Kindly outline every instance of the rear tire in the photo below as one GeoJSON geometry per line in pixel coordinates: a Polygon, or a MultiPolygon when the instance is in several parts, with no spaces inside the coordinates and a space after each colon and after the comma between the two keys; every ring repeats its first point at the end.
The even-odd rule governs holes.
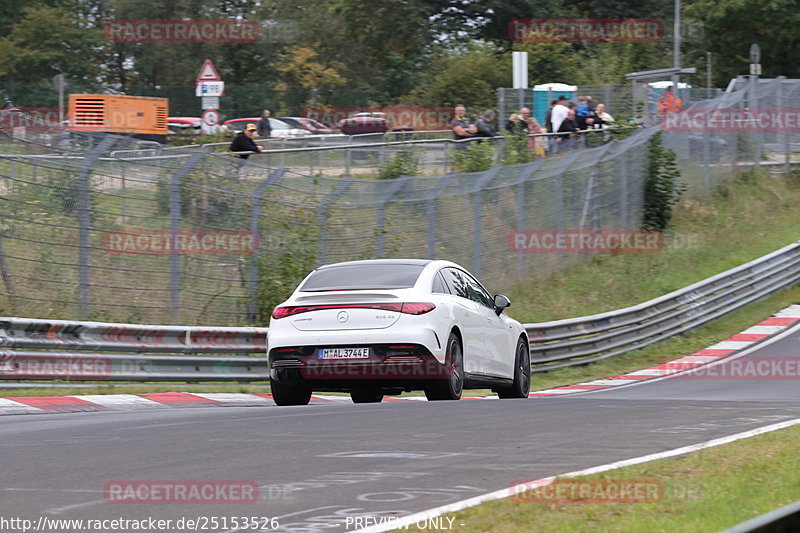
{"type": "Polygon", "coordinates": [[[354,404],[369,403],[380,403],[384,397],[383,393],[377,390],[351,390],[350,395],[352,400],[354,404]]]}
{"type": "Polygon", "coordinates": [[[531,378],[530,353],[526,343],[521,337],[517,343],[515,359],[514,379],[513,384],[509,387],[497,390],[498,396],[501,399],[528,398],[530,387],[531,378]]]}
{"type": "Polygon", "coordinates": [[[437,380],[424,390],[426,397],[429,401],[452,400],[459,400],[462,395],[464,382],[463,355],[461,344],[457,336],[452,332],[448,339],[445,362],[445,366],[448,376],[446,379],[437,380]]]}
{"type": "Polygon", "coordinates": [[[307,405],[310,401],[311,394],[312,392],[310,388],[301,384],[285,383],[270,379],[272,398],[278,406],[307,405]]]}

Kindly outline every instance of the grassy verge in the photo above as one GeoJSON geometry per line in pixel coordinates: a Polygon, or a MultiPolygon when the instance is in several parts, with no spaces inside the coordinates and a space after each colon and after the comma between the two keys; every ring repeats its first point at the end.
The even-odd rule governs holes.
{"type": "Polygon", "coordinates": [[[665,249],[655,253],[625,254],[598,254],[590,261],[549,277],[520,286],[509,295],[514,303],[510,314],[522,322],[540,322],[593,314],[637,304],[673,291],[771,252],[800,239],[800,211],[796,207],[800,201],[799,176],[791,175],[784,179],[778,179],[756,172],[744,174],[704,200],[684,200],[676,210],[673,221],[674,227],[665,236],[665,249]]]}
{"type": "Polygon", "coordinates": [[[552,492],[522,495],[517,502],[509,499],[486,503],[449,516],[453,519],[453,530],[461,532],[488,532],[499,533],[573,531],[589,532],[672,531],[704,533],[724,529],[800,499],[800,471],[797,467],[797,458],[800,453],[800,426],[781,430],[674,458],[666,459],[575,479],[579,486],[597,486],[583,481],[602,480],[634,481],[642,484],[654,482],[664,488],[655,498],[637,503],[588,502],[584,501],[552,502],[552,492]]]}

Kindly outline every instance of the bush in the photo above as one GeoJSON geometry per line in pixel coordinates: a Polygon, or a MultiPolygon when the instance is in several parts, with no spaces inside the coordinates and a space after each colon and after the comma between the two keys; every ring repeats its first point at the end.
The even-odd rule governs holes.
{"type": "Polygon", "coordinates": [[[417,175],[419,169],[420,157],[411,149],[404,149],[398,153],[389,161],[378,168],[378,179],[394,179],[404,175],[409,176],[417,175]]]}
{"type": "Polygon", "coordinates": [[[509,165],[528,163],[534,159],[534,155],[531,151],[529,145],[529,138],[525,132],[516,131],[512,132],[508,131],[505,134],[505,156],[502,164],[509,165]]]}
{"type": "Polygon", "coordinates": [[[462,145],[456,148],[454,159],[454,167],[456,171],[468,173],[471,172],[480,172],[488,170],[494,164],[495,148],[487,142],[471,142],[466,146],[462,145]]]}
{"type": "Polygon", "coordinates": [[[302,279],[317,266],[317,256],[320,238],[320,229],[315,223],[303,219],[298,215],[284,217],[278,217],[271,221],[269,232],[270,238],[267,243],[262,243],[262,250],[256,260],[258,269],[257,290],[257,324],[267,325],[274,308],[288,298],[302,279]]]}
{"type": "Polygon", "coordinates": [[[659,131],[649,140],[648,171],[645,184],[644,203],[644,210],[642,224],[642,230],[663,231],[669,227],[672,216],[672,209],[679,201],[682,194],[687,187],[680,183],[680,172],[675,163],[676,157],[673,151],[663,146],[662,137],[664,133],[659,131]]]}

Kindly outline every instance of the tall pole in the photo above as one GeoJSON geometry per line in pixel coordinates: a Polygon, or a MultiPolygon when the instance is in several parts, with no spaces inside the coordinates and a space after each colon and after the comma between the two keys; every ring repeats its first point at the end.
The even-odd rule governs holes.
{"type": "Polygon", "coordinates": [[[711,56],[712,56],[711,52],[706,52],[706,81],[707,93],[709,93],[705,97],[709,99],[713,97],[710,90],[712,86],[712,71],[711,56]]]}
{"type": "MultiPolygon", "coordinates": [[[[681,38],[680,34],[681,18],[681,11],[680,0],[675,0],[674,5],[674,35],[673,58],[673,67],[679,70],[680,66],[680,52],[681,38]]],[[[676,97],[678,94],[678,89],[679,75],[676,73],[672,75],[672,87],[673,93],[676,97]]]]}

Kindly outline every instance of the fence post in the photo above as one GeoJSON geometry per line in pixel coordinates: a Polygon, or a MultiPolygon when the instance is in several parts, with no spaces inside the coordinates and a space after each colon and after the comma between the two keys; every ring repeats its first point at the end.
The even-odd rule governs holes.
{"type": "Polygon", "coordinates": [[[403,188],[411,176],[402,176],[393,181],[382,195],[382,199],[379,204],[377,209],[376,226],[377,241],[376,252],[376,257],[383,258],[385,251],[385,210],[386,206],[403,188]]]}
{"type": "Polygon", "coordinates": [[[505,106],[505,88],[497,88],[498,106],[498,125],[501,125],[507,116],[505,106]]]}
{"type": "Polygon", "coordinates": [[[3,237],[2,233],[0,233],[0,269],[10,304],[12,313],[17,314],[16,299],[12,280],[2,243],[3,237]]]}
{"type": "Polygon", "coordinates": [[[91,226],[90,207],[90,180],[89,175],[95,162],[117,142],[116,136],[104,136],[102,141],[89,153],[80,165],[78,176],[78,197],[77,201],[78,213],[79,239],[78,270],[78,309],[80,317],[84,319],[88,318],[90,303],[90,230],[91,226]]]}
{"type": "Polygon", "coordinates": [[[475,275],[480,279],[482,276],[482,216],[482,190],[498,173],[502,169],[502,165],[495,165],[485,172],[477,181],[473,190],[474,198],[474,222],[475,232],[473,254],[473,266],[475,275]]]}
{"type": "Polygon", "coordinates": [[[628,189],[627,162],[627,150],[623,150],[618,156],[620,161],[620,211],[621,227],[627,227],[629,222],[628,217],[628,189]]]}
{"type": "Polygon", "coordinates": [[[180,252],[176,246],[181,224],[181,187],[185,177],[208,153],[199,149],[192,152],[189,158],[172,176],[170,182],[170,198],[169,203],[171,236],[170,271],[170,309],[173,322],[178,322],[180,313],[180,252]]]}
{"type": "MultiPolygon", "coordinates": [[[[520,181],[517,187],[517,230],[525,230],[526,221],[525,202],[525,195],[527,183],[533,173],[542,163],[544,159],[542,159],[529,163],[524,167],[519,177],[520,181]]],[[[518,251],[518,275],[521,280],[524,274],[525,254],[518,251]]]]}
{"type": "Polygon", "coordinates": [[[710,166],[710,133],[703,134],[703,172],[704,194],[710,194],[711,189],[710,166]]]}
{"type": "Polygon", "coordinates": [[[436,201],[443,190],[447,187],[454,177],[459,174],[451,173],[441,177],[435,187],[434,187],[426,201],[428,225],[427,238],[427,255],[428,259],[435,259],[436,255],[436,201]]]}
{"type": "MultiPolygon", "coordinates": [[[[257,318],[256,294],[256,290],[258,278],[258,254],[261,250],[261,239],[257,237],[255,240],[255,249],[248,261],[247,292],[247,314],[249,323],[254,324],[257,318]]],[[[259,236],[258,225],[261,209],[261,202],[266,189],[275,184],[288,170],[287,168],[281,168],[276,170],[264,180],[259,185],[253,193],[251,197],[252,201],[252,206],[250,224],[250,231],[253,236],[259,236]]]]}
{"type": "Polygon", "coordinates": [[[328,241],[328,229],[327,225],[328,219],[328,212],[331,204],[335,199],[346,191],[355,179],[348,177],[332,190],[328,195],[324,197],[319,206],[318,217],[318,224],[321,230],[319,256],[318,262],[323,265],[327,260],[327,255],[329,250],[328,241]]]}

